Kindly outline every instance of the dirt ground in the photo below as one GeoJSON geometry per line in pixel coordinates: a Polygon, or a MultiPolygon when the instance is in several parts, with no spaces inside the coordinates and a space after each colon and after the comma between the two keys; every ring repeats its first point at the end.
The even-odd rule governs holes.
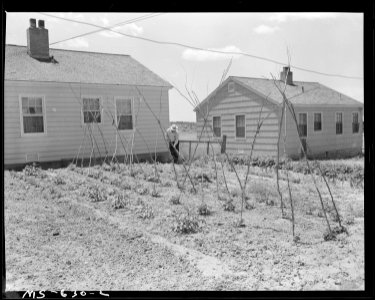
{"type": "MultiPolygon", "coordinates": [[[[293,241],[290,204],[284,172],[281,177],[281,188],[284,198],[286,217],[282,218],[274,171],[252,167],[247,188],[248,205],[243,210],[243,226],[238,226],[241,212],[240,189],[234,172],[226,165],[224,171],[235,209],[231,212],[224,209],[227,196],[220,163],[218,173],[218,198],[215,168],[212,162],[200,158],[190,170],[197,193],[187,178],[184,191],[178,201],[179,192],[171,164],[157,164],[159,179],[155,175],[154,165],[146,163],[134,165],[132,174],[128,165],[98,166],[89,168],[71,167],[53,170],[5,171],[5,191],[6,291],[25,290],[188,290],[364,290],[364,221],[363,217],[364,197],[363,189],[351,187],[346,181],[331,182],[330,186],[344,225],[348,232],[337,235],[334,240],[326,241],[322,238],[328,227],[320,206],[320,202],[309,175],[290,172],[292,197],[294,201],[297,242],[293,241]],[[179,233],[177,228],[196,228],[196,233],[179,233]],[[210,213],[205,215],[198,214],[202,204],[206,204],[210,213]]],[[[332,229],[338,225],[325,183],[318,179],[332,229]]],[[[185,173],[183,165],[175,165],[181,184],[185,173]]],[[[245,173],[245,166],[236,166],[242,181],[245,173]]]]}

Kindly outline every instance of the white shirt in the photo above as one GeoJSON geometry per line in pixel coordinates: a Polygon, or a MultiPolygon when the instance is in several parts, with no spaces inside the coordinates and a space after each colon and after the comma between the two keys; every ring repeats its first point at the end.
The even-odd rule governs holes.
{"type": "Polygon", "coordinates": [[[168,140],[176,145],[179,140],[179,135],[177,131],[172,131],[171,127],[167,129],[166,136],[168,140]]]}

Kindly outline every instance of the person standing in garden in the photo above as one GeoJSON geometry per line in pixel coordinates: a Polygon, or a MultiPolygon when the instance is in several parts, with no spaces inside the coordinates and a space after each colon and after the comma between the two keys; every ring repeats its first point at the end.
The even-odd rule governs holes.
{"type": "Polygon", "coordinates": [[[179,153],[179,137],[178,128],[176,124],[174,124],[168,128],[166,132],[166,136],[167,140],[169,143],[169,149],[173,157],[174,163],[178,163],[179,153]]]}

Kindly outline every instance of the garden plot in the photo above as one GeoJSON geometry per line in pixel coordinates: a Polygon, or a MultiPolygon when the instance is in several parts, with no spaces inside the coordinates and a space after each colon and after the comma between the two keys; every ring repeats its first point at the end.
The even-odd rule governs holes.
{"type": "MultiPolygon", "coordinates": [[[[334,240],[325,241],[323,237],[327,229],[318,198],[309,174],[289,171],[294,202],[297,243],[292,239],[287,183],[282,170],[280,183],[284,198],[286,216],[282,217],[273,170],[252,167],[246,192],[247,201],[242,216],[244,226],[239,226],[241,202],[241,193],[234,173],[228,165],[224,164],[229,196],[226,190],[221,170],[218,171],[219,190],[217,190],[215,167],[211,161],[201,159],[193,163],[190,173],[196,192],[187,178],[183,192],[177,188],[172,164],[157,164],[157,175],[153,164],[134,164],[132,175],[128,165],[107,165],[84,168],[73,166],[56,170],[42,170],[30,167],[21,172],[5,171],[5,229],[7,281],[6,290],[44,289],[49,290],[100,290],[311,290],[364,289],[364,256],[363,189],[360,185],[354,187],[346,177],[330,184],[344,226],[349,234],[339,233],[334,240]]],[[[332,228],[338,224],[323,182],[318,180],[332,228]]],[[[182,165],[175,165],[181,185],[186,174],[182,165]]],[[[247,166],[236,165],[237,172],[243,179],[247,166]]]]}

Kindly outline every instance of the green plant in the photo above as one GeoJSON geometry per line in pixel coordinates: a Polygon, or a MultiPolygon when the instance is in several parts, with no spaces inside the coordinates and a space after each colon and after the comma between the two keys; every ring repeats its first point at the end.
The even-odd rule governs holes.
{"type": "Polygon", "coordinates": [[[234,211],[235,209],[235,207],[232,200],[228,200],[230,201],[226,201],[223,205],[224,210],[227,211],[234,211]]]}
{"type": "Polygon", "coordinates": [[[178,195],[174,195],[169,199],[171,200],[169,200],[171,204],[176,205],[180,204],[180,196],[178,195]]]}
{"type": "Polygon", "coordinates": [[[120,209],[124,208],[128,206],[130,202],[129,196],[127,194],[123,193],[119,194],[116,194],[109,197],[111,204],[112,208],[116,209],[120,209]]]}
{"type": "Polygon", "coordinates": [[[203,204],[199,205],[198,210],[198,214],[201,215],[206,216],[211,214],[211,213],[207,205],[208,204],[202,203],[203,204]]]}
{"type": "Polygon", "coordinates": [[[137,212],[138,218],[145,219],[150,219],[154,217],[154,215],[152,207],[142,202],[141,208],[140,206],[137,210],[137,212]]]}
{"type": "Polygon", "coordinates": [[[88,195],[89,199],[93,202],[98,202],[105,201],[107,198],[106,190],[101,188],[97,185],[92,185],[92,186],[88,188],[88,195]]]}
{"type": "Polygon", "coordinates": [[[136,189],[136,192],[140,195],[145,195],[149,193],[149,191],[147,187],[141,187],[143,186],[139,187],[136,189]]]}
{"type": "Polygon", "coordinates": [[[53,179],[53,183],[57,185],[62,185],[66,184],[66,183],[63,178],[59,175],[56,175],[53,179]]]}
{"type": "Polygon", "coordinates": [[[99,179],[103,176],[103,172],[102,170],[94,169],[89,169],[88,172],[87,176],[95,179],[99,179]]]}
{"type": "Polygon", "coordinates": [[[255,205],[253,201],[245,201],[245,209],[250,210],[255,209],[255,205]]]}
{"type": "Polygon", "coordinates": [[[172,225],[172,230],[177,233],[184,234],[189,234],[198,232],[200,228],[200,223],[197,217],[189,213],[185,214],[183,214],[175,216],[175,219],[172,225]]]}

